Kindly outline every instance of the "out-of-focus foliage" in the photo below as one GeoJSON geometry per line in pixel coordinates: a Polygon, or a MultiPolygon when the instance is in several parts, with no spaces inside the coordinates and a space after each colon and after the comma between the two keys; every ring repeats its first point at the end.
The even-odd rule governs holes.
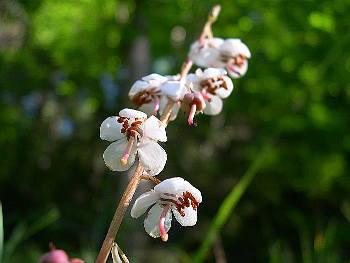
{"type": "Polygon", "coordinates": [[[183,116],[169,126],[166,148],[169,156],[166,169],[159,177],[183,176],[202,191],[204,199],[199,211],[199,223],[193,228],[172,227],[169,243],[165,244],[147,237],[143,231],[142,220],[133,220],[127,215],[118,237],[118,244],[133,262],[176,262],[188,260],[200,245],[214,215],[225,197],[237,183],[267,140],[274,142],[267,158],[221,232],[217,243],[208,255],[208,262],[214,262],[219,250],[224,250],[228,262],[347,262],[350,256],[350,178],[348,174],[350,153],[350,86],[349,82],[350,68],[350,2],[342,0],[276,1],[247,0],[223,1],[175,0],[171,1],[63,0],[0,0],[0,7],[0,195],[4,212],[5,243],[13,238],[19,225],[30,226],[51,208],[60,213],[59,220],[17,245],[14,256],[7,259],[7,263],[26,258],[25,262],[36,262],[38,255],[48,250],[48,242],[52,241],[73,256],[78,256],[91,262],[98,249],[127,178],[108,171],[102,160],[105,144],[99,140],[99,126],[104,117],[116,114],[123,106],[130,106],[126,94],[138,68],[147,68],[147,72],[170,74],[178,72],[190,44],[198,35],[212,5],[219,2],[223,11],[214,26],[214,35],[221,37],[238,37],[248,44],[252,52],[248,73],[243,79],[234,81],[235,89],[230,98],[225,101],[224,112],[217,117],[197,116],[198,128],[187,127],[183,116]]]}

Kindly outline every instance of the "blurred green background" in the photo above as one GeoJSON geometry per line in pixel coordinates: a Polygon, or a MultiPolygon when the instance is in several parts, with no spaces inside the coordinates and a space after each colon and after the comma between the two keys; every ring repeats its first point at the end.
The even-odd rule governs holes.
{"type": "Polygon", "coordinates": [[[223,11],[214,26],[214,35],[225,38],[239,37],[250,47],[252,55],[247,76],[234,82],[235,88],[230,98],[226,99],[223,113],[217,117],[197,116],[198,128],[187,127],[183,114],[168,127],[168,141],[164,146],[168,153],[166,169],[159,175],[160,179],[178,176],[184,177],[203,192],[203,202],[199,209],[199,221],[194,228],[182,228],[174,221],[167,244],[152,239],[143,231],[143,218],[136,220],[126,216],[117,239],[119,244],[133,262],[191,262],[208,233],[208,229],[222,202],[256,161],[260,161],[233,212],[225,207],[228,216],[205,256],[205,262],[350,262],[350,178],[348,173],[350,154],[350,17],[350,2],[345,0],[297,0],[293,1],[229,0],[220,1],[174,0],[123,1],[111,0],[0,0],[0,198],[3,206],[5,243],[3,263],[37,262],[37,258],[47,250],[50,241],[70,254],[93,262],[127,179],[127,175],[110,172],[103,163],[102,154],[107,144],[99,139],[99,126],[105,117],[117,114],[120,109],[131,106],[126,95],[133,81],[148,73],[173,74],[178,72],[190,45],[198,36],[212,5],[220,2],[223,11]],[[260,152],[268,144],[267,151],[260,152]]]}

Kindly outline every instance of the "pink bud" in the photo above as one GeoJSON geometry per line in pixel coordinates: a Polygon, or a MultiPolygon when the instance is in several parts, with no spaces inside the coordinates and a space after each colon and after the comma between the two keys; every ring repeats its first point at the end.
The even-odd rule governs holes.
{"type": "Polygon", "coordinates": [[[68,256],[65,251],[55,249],[45,254],[40,258],[39,263],[70,263],[68,256]]]}

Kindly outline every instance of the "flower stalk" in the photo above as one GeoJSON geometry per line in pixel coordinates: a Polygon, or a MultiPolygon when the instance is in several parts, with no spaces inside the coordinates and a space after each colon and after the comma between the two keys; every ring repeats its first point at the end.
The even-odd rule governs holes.
{"type": "MultiPolygon", "coordinates": [[[[160,184],[159,180],[153,177],[143,175],[145,169],[139,161],[137,167],[124,192],[115,212],[107,233],[99,253],[96,259],[95,263],[105,263],[107,260],[112,248],[114,241],[127,209],[134,194],[141,180],[145,179],[153,181],[156,184],[160,184]]],[[[220,5],[215,5],[212,9],[204,26],[201,34],[199,38],[199,41],[203,40],[208,37],[211,38],[212,34],[211,26],[216,20],[220,12],[220,5]]],[[[166,127],[170,119],[174,106],[176,102],[170,99],[169,98],[160,120],[166,127]]],[[[193,61],[189,58],[183,63],[180,74],[180,81],[185,79],[193,65],[193,61]]],[[[126,165],[128,161],[130,152],[135,140],[131,140],[128,144],[128,146],[120,161],[122,165],[126,165]]],[[[162,225],[162,236],[163,241],[167,241],[167,234],[164,228],[164,220],[165,215],[163,215],[161,223],[162,225]]],[[[156,113],[159,109],[159,100],[157,96],[156,98],[153,110],[156,113]]],[[[164,213],[168,212],[169,208],[164,213]]]]}
{"type": "Polygon", "coordinates": [[[105,263],[107,260],[114,242],[117,233],[122,222],[124,216],[132,198],[139,184],[141,177],[143,173],[144,169],[140,163],[138,163],[137,167],[134,174],[125,190],[125,191],[119,203],[115,212],[106,236],[99,253],[95,262],[98,263],[105,263]]]}

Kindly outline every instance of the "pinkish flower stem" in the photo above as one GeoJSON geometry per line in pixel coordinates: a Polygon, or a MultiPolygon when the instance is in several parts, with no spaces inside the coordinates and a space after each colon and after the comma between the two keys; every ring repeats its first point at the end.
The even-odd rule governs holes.
{"type": "Polygon", "coordinates": [[[168,101],[162,114],[160,118],[160,121],[162,121],[164,125],[167,125],[169,121],[171,114],[173,110],[173,107],[175,103],[173,100],[169,99],[168,100],[168,101]]]}
{"type": "Polygon", "coordinates": [[[191,107],[191,108],[188,118],[188,123],[191,127],[193,124],[193,122],[197,107],[196,104],[192,104],[191,107]]]}
{"type": "Polygon", "coordinates": [[[162,241],[166,242],[168,240],[168,236],[167,232],[165,228],[165,219],[170,207],[170,205],[166,205],[163,209],[163,210],[160,217],[159,224],[160,238],[161,236],[162,241]]]}
{"type": "Polygon", "coordinates": [[[130,204],[132,198],[139,184],[141,177],[143,173],[144,169],[139,162],[133,176],[130,180],[128,185],[125,190],[123,195],[117,207],[105,238],[99,253],[96,259],[95,263],[105,263],[107,260],[111,250],[114,241],[125,214],[130,204]]]}

